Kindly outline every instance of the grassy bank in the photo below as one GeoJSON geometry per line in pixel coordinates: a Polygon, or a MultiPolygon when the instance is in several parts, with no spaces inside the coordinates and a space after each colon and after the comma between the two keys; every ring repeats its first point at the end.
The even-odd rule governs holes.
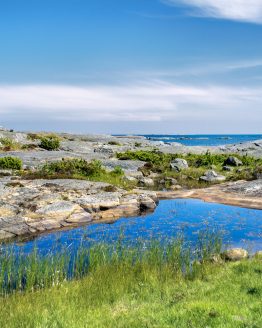
{"type": "Polygon", "coordinates": [[[57,327],[95,327],[99,328],[106,327],[135,327],[139,328],[144,327],[177,327],[181,328],[194,327],[226,327],[239,328],[246,327],[259,328],[262,324],[261,297],[262,289],[261,276],[262,272],[261,263],[257,260],[252,260],[239,263],[218,265],[212,264],[206,264],[199,268],[198,275],[191,279],[175,274],[171,266],[163,266],[161,269],[152,264],[131,266],[121,265],[116,266],[111,264],[100,266],[88,276],[79,281],[67,282],[59,286],[37,292],[21,294],[16,294],[6,299],[0,300],[0,327],[48,328],[57,327]]]}
{"type": "Polygon", "coordinates": [[[261,327],[262,321],[261,301],[262,287],[262,262],[258,259],[247,260],[240,263],[210,262],[211,254],[220,253],[220,239],[213,235],[208,234],[201,237],[196,248],[184,247],[183,239],[179,238],[164,244],[153,241],[145,245],[142,241],[129,248],[120,242],[115,245],[100,245],[80,250],[73,259],[70,252],[43,258],[36,252],[28,256],[15,258],[13,253],[1,255],[1,266],[4,259],[13,264],[5,267],[6,276],[2,274],[2,286],[16,286],[14,290],[2,288],[2,296],[0,300],[0,327],[71,327],[180,327],[261,327]]]}

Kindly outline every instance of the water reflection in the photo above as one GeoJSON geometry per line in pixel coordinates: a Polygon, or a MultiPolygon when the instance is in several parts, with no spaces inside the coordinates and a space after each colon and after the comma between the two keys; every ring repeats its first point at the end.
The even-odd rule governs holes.
{"type": "Polygon", "coordinates": [[[52,233],[38,237],[33,241],[29,241],[21,244],[15,243],[13,245],[15,249],[22,249],[26,252],[32,251],[33,247],[37,246],[43,254],[47,253],[51,250],[59,251],[59,249],[66,248],[73,250],[77,249],[80,244],[89,245],[93,243],[104,241],[111,243],[116,242],[121,235],[124,241],[130,244],[139,239],[147,240],[151,238],[160,239],[172,238],[182,233],[193,245],[196,241],[200,232],[205,230],[222,232],[224,243],[231,245],[230,246],[247,248],[251,251],[262,250],[262,211],[235,207],[220,204],[208,203],[199,200],[185,199],[178,199],[176,200],[162,200],[154,213],[140,217],[128,218],[123,218],[112,224],[101,223],[66,231],[52,233]]]}

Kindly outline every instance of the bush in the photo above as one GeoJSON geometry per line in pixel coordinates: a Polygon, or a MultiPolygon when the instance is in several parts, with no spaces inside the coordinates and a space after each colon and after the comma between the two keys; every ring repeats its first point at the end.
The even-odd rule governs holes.
{"type": "Polygon", "coordinates": [[[41,140],[40,147],[44,149],[49,151],[58,150],[60,146],[60,141],[58,137],[54,136],[49,136],[47,137],[42,137],[41,140]]]}
{"type": "Polygon", "coordinates": [[[0,138],[0,145],[1,145],[3,150],[7,151],[14,150],[21,148],[20,144],[16,142],[9,138],[0,138]]]}
{"type": "Polygon", "coordinates": [[[120,176],[124,175],[124,171],[123,170],[120,166],[116,166],[113,170],[112,172],[111,170],[111,174],[113,175],[120,176]]]}
{"type": "Polygon", "coordinates": [[[16,157],[7,156],[7,157],[0,158],[0,168],[2,169],[6,169],[21,170],[22,168],[22,163],[21,159],[20,159],[16,157]]]}
{"type": "Polygon", "coordinates": [[[122,146],[121,145],[119,142],[115,141],[110,141],[109,140],[108,145],[118,146],[122,146]]]}
{"type": "Polygon", "coordinates": [[[90,162],[88,162],[82,159],[66,159],[64,160],[46,164],[42,169],[42,173],[50,175],[55,174],[63,175],[67,176],[80,175],[87,177],[90,176],[95,176],[105,172],[100,161],[96,160],[94,160],[90,162]]]}

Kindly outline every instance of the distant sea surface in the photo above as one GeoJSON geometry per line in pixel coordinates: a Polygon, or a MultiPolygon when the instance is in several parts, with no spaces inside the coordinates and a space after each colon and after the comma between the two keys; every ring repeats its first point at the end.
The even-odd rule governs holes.
{"type": "Polygon", "coordinates": [[[155,141],[161,141],[169,143],[176,142],[189,146],[216,146],[230,144],[242,143],[262,139],[262,135],[142,135],[150,140],[155,141]]]}

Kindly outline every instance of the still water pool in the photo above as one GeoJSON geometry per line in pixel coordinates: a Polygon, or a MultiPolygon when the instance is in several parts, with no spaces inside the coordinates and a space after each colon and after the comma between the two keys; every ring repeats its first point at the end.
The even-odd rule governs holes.
{"type": "Polygon", "coordinates": [[[226,245],[237,247],[244,247],[253,252],[257,250],[262,250],[262,211],[212,203],[206,203],[200,200],[186,199],[178,199],[174,200],[164,200],[160,202],[155,212],[144,216],[128,218],[122,218],[115,222],[110,224],[106,223],[98,223],[65,231],[52,233],[40,236],[33,240],[22,243],[15,242],[11,247],[30,253],[35,246],[44,254],[54,250],[56,253],[61,248],[68,248],[74,251],[81,245],[89,245],[94,243],[103,242],[113,243],[122,238],[124,242],[130,244],[139,239],[147,240],[151,238],[163,240],[174,237],[182,233],[188,241],[193,244],[197,241],[198,236],[201,231],[217,231],[222,234],[223,240],[226,245]]]}

